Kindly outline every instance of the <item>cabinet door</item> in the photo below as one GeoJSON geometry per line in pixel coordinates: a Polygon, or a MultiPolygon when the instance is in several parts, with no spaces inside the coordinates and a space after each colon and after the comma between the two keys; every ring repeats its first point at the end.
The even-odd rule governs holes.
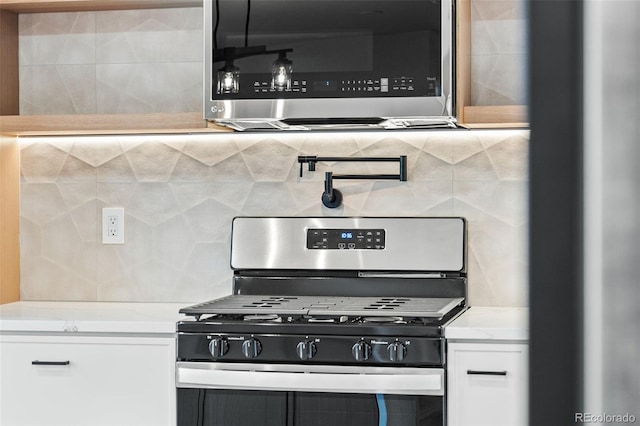
{"type": "Polygon", "coordinates": [[[160,338],[152,337],[23,336],[0,336],[0,370],[2,379],[0,385],[0,425],[85,425],[164,425],[175,424],[175,340],[171,337],[160,338]]]}
{"type": "Polygon", "coordinates": [[[525,426],[527,422],[527,344],[484,343],[448,343],[448,426],[525,426]]]}

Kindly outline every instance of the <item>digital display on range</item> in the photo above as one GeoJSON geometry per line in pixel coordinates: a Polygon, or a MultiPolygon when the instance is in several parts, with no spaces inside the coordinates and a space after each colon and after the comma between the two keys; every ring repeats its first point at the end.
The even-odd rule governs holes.
{"type": "Polygon", "coordinates": [[[380,250],[385,248],[385,244],[386,234],[384,229],[307,229],[307,249],[346,250],[380,250]]]}

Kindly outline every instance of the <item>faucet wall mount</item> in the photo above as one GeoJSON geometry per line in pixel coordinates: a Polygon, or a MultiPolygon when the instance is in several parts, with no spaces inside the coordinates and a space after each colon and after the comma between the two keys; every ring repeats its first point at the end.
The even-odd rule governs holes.
{"type": "Polygon", "coordinates": [[[346,174],[336,175],[329,171],[325,173],[324,191],[322,195],[322,201],[324,206],[328,208],[335,208],[341,205],[343,197],[341,192],[333,187],[333,179],[340,179],[365,180],[392,180],[407,181],[407,156],[403,155],[398,157],[329,157],[307,156],[299,156],[298,161],[300,165],[300,177],[303,177],[303,164],[308,163],[308,171],[315,171],[317,162],[325,161],[330,162],[399,162],[399,174],[346,174]]]}

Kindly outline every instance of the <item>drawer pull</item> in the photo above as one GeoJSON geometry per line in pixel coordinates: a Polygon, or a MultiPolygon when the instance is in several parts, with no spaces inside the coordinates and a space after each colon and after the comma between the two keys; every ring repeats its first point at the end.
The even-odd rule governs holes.
{"type": "Polygon", "coordinates": [[[57,366],[61,366],[70,365],[70,361],[43,361],[35,360],[30,363],[33,365],[38,365],[57,366]]]}
{"type": "Polygon", "coordinates": [[[467,370],[467,374],[470,375],[480,375],[501,376],[505,376],[507,375],[507,371],[492,371],[472,370],[467,370]]]}

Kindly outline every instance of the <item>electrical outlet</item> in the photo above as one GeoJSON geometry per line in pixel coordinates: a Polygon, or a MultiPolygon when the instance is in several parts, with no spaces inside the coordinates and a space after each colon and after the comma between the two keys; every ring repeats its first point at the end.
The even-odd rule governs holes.
{"type": "Polygon", "coordinates": [[[102,208],[102,240],[103,244],[124,244],[124,208],[102,208]]]}

